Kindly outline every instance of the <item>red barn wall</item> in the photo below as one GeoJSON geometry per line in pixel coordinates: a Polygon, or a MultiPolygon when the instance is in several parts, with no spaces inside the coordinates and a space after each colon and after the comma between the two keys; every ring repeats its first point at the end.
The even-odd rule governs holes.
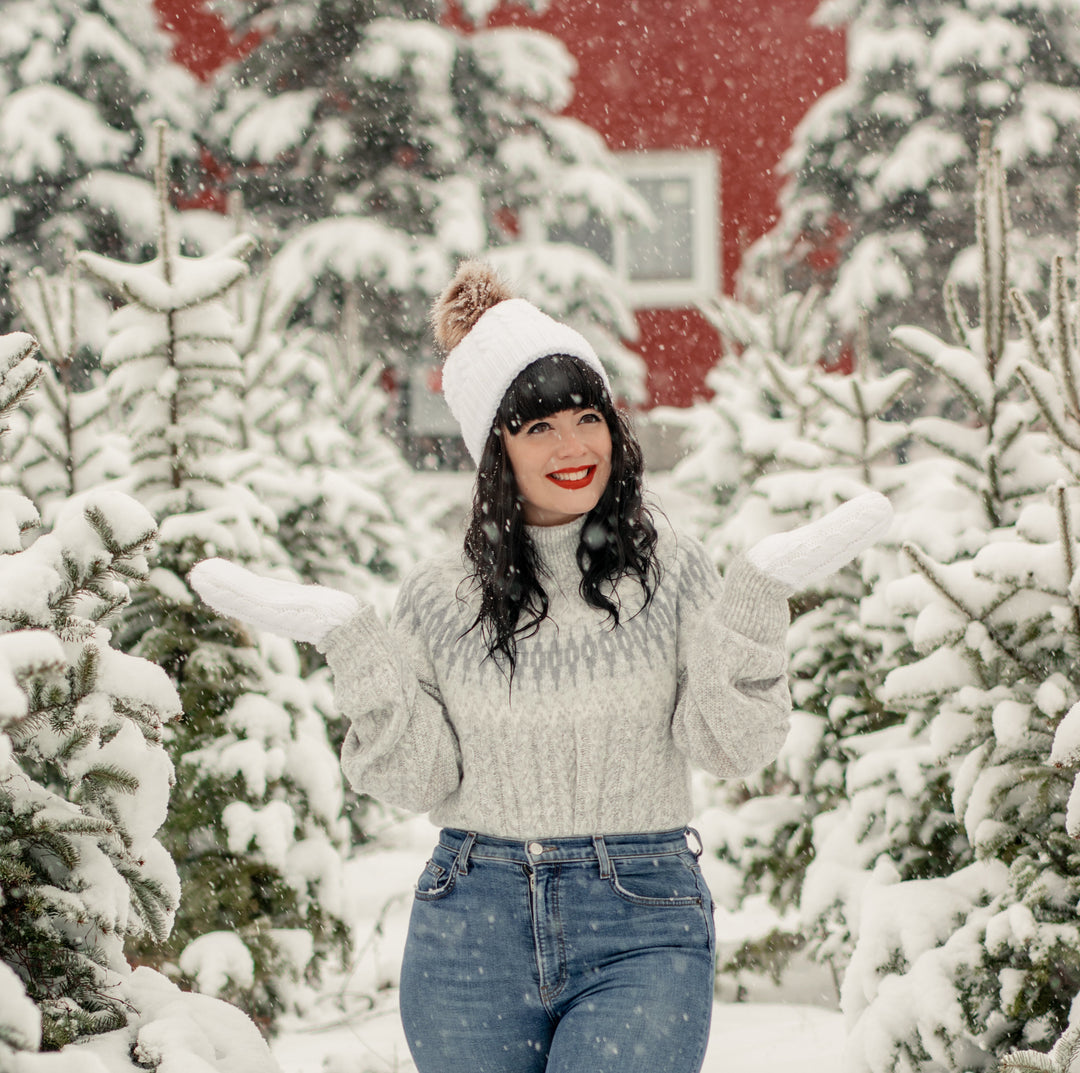
{"type": "Polygon", "coordinates": [[[208,8],[206,0],[152,0],[159,24],[173,37],[172,59],[203,81],[208,81],[222,66],[243,58],[262,41],[262,35],[256,30],[237,35],[219,15],[208,8]]]}
{"type": "MultiPolygon", "coordinates": [[[[600,132],[611,150],[715,148],[721,159],[722,264],[725,288],[730,291],[743,251],[775,222],[781,178],[777,166],[795,127],[817,97],[844,79],[846,59],[843,34],[811,25],[819,0],[554,0],[542,16],[505,3],[492,14],[488,24],[531,26],[559,37],[579,63],[574,98],[566,111],[600,132]]],[[[704,394],[703,377],[720,356],[720,343],[712,327],[694,310],[639,310],[640,338],[636,345],[649,367],[649,403],[684,406],[704,394]]]]}
{"type": "MultiPolygon", "coordinates": [[[[542,15],[505,3],[490,16],[489,25],[523,25],[546,31],[563,41],[578,63],[574,97],[566,112],[598,130],[612,150],[675,149],[715,149],[721,158],[723,237],[717,236],[725,286],[730,291],[743,250],[774,223],[781,178],[776,168],[796,125],[816,98],[845,78],[844,35],[812,26],[810,19],[820,0],[554,0],[542,15]]],[[[645,309],[637,312],[641,336],[635,345],[647,363],[649,404],[686,405],[705,394],[704,374],[721,357],[717,334],[695,309],[645,309]]],[[[176,39],[175,58],[205,79],[258,44],[257,34],[235,35],[202,0],[153,0],[163,23],[176,39]]],[[[462,25],[451,9],[449,21],[462,25]]]]}

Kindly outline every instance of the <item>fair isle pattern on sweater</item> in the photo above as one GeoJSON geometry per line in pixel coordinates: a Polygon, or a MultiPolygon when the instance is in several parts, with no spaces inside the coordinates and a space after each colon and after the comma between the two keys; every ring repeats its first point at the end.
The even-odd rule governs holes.
{"type": "Polygon", "coordinates": [[[652,602],[642,611],[640,585],[627,578],[616,589],[622,607],[619,626],[580,598],[577,556],[581,519],[566,526],[529,529],[544,568],[550,613],[533,635],[520,639],[512,689],[500,665],[488,657],[475,621],[477,604],[459,553],[424,562],[404,582],[388,632],[368,608],[329,635],[324,646],[334,676],[337,704],[352,724],[341,754],[345,773],[357,789],[405,809],[430,812],[433,823],[509,838],[551,837],[664,830],[685,825],[693,815],[689,778],[691,763],[725,777],[746,775],[774,758],[786,736],[790,706],[785,675],[786,588],[739,559],[722,582],[699,542],[663,531],[657,551],[663,573],[652,602]]]}

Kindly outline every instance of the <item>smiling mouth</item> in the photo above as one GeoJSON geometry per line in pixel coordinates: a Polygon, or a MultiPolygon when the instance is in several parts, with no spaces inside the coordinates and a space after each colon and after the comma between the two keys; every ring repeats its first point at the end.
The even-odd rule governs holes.
{"type": "Polygon", "coordinates": [[[591,483],[597,467],[593,465],[574,469],[561,470],[546,474],[547,478],[560,487],[568,489],[578,489],[586,487],[591,483]]]}

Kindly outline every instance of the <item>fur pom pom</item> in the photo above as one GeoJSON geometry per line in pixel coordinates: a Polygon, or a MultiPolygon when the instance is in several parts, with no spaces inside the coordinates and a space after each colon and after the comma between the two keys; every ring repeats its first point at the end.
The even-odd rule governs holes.
{"type": "Polygon", "coordinates": [[[466,261],[460,265],[454,277],[433,305],[431,319],[436,342],[444,352],[449,352],[460,343],[484,313],[496,304],[514,297],[513,293],[489,265],[479,261],[466,261]]]}

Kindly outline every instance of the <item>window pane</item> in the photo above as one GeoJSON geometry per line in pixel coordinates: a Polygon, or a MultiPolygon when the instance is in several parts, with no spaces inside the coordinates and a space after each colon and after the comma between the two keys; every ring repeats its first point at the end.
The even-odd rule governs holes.
{"type": "Polygon", "coordinates": [[[668,178],[631,178],[630,183],[650,206],[656,218],[656,228],[650,229],[631,225],[628,230],[628,274],[631,281],[670,280],[691,280],[693,276],[693,210],[691,181],[688,177],[668,178]]]}
{"type": "Polygon", "coordinates": [[[572,226],[564,222],[551,225],[548,231],[549,240],[556,243],[566,243],[576,245],[590,250],[610,265],[614,265],[614,240],[612,228],[603,221],[593,216],[589,216],[579,226],[572,226]]]}

